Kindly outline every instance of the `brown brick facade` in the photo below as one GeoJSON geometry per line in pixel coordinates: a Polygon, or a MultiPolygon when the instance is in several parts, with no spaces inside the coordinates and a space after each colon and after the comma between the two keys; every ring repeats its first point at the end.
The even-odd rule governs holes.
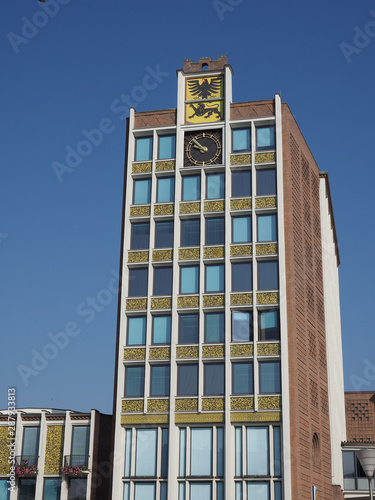
{"type": "Polygon", "coordinates": [[[375,391],[364,392],[345,392],[345,399],[346,426],[347,434],[347,442],[353,442],[365,443],[368,442],[375,442],[375,391]]]}

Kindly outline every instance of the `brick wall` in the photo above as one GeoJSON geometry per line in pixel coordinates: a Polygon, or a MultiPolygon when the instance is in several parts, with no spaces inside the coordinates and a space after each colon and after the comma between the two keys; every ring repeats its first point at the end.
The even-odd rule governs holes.
{"type": "Polygon", "coordinates": [[[345,406],[347,435],[347,441],[352,442],[375,442],[375,391],[367,392],[362,392],[345,392],[345,406]]]}

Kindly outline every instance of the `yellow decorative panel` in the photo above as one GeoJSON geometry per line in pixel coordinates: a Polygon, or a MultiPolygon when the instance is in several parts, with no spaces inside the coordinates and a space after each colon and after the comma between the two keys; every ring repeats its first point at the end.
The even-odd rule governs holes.
{"type": "Polygon", "coordinates": [[[251,305],[253,302],[253,298],[252,293],[239,293],[235,294],[231,294],[230,298],[230,302],[231,306],[244,305],[251,305]]]}
{"type": "Polygon", "coordinates": [[[165,160],[161,161],[157,161],[156,163],[155,170],[158,171],[170,171],[175,169],[175,160],[165,160]]]}
{"type": "Polygon", "coordinates": [[[130,208],[130,216],[133,217],[146,216],[150,216],[150,206],[148,205],[143,205],[141,206],[134,206],[130,208]]]}
{"type": "Polygon", "coordinates": [[[179,259],[182,260],[199,259],[200,255],[200,249],[198,248],[183,248],[179,249],[179,259]]]}
{"type": "Polygon", "coordinates": [[[198,213],[200,212],[200,202],[193,202],[191,203],[180,203],[180,212],[181,214],[198,213]]]}
{"type": "MultiPolygon", "coordinates": [[[[10,466],[8,462],[10,449],[7,445],[12,444],[15,442],[12,440],[8,441],[8,438],[13,438],[12,434],[8,433],[8,426],[0,426],[0,475],[5,475],[9,474],[10,466]]],[[[15,430],[15,426],[11,428],[15,430]]]]}
{"type": "Polygon", "coordinates": [[[252,245],[250,244],[248,245],[232,245],[230,248],[230,256],[232,257],[245,256],[251,256],[252,254],[252,245]]]}
{"type": "Polygon", "coordinates": [[[225,400],[224,396],[219,398],[203,398],[202,401],[202,411],[224,411],[225,407],[225,400]]]}
{"type": "Polygon", "coordinates": [[[230,165],[244,165],[251,164],[251,154],[236,154],[230,156],[230,165]]]}
{"type": "Polygon", "coordinates": [[[150,412],[160,413],[163,412],[168,412],[169,410],[169,400],[167,399],[148,399],[147,404],[147,411],[150,412]]]}
{"type": "Polygon", "coordinates": [[[61,474],[60,468],[62,465],[63,456],[64,434],[64,425],[48,425],[47,428],[46,445],[46,449],[44,469],[44,474],[49,475],[57,475],[61,474]]]}
{"type": "Polygon", "coordinates": [[[237,422],[281,422],[281,412],[232,412],[230,418],[232,423],[237,422]]]}
{"type": "Polygon", "coordinates": [[[176,357],[180,359],[183,358],[197,358],[198,356],[198,346],[181,346],[176,348],[176,357]]]}
{"type": "Polygon", "coordinates": [[[260,356],[280,355],[280,344],[278,343],[262,343],[257,345],[257,354],[260,356]]]}
{"type": "Polygon", "coordinates": [[[172,298],[170,297],[158,297],[156,298],[151,298],[151,309],[168,309],[172,307],[172,298]]]}
{"type": "MultiPolygon", "coordinates": [[[[192,78],[186,79],[186,101],[204,100],[216,98],[216,99],[220,98],[224,96],[224,85],[222,76],[213,76],[215,77],[192,78]],[[201,89],[206,85],[206,93],[201,89]]],[[[207,121],[205,116],[204,119],[199,121],[207,121]]],[[[199,116],[202,118],[202,115],[199,116]]]]}
{"type": "Polygon", "coordinates": [[[224,357],[225,350],[223,345],[213,345],[207,346],[207,345],[202,347],[202,357],[206,358],[210,358],[214,357],[216,358],[220,357],[224,357]]]}
{"type": "Polygon", "coordinates": [[[225,421],[225,417],[224,413],[215,413],[175,413],[175,424],[184,423],[222,423],[225,421]]]}
{"type": "Polygon", "coordinates": [[[186,123],[201,123],[214,122],[219,120],[223,120],[224,112],[224,100],[210,100],[203,103],[199,102],[193,103],[195,102],[187,103],[185,105],[185,109],[186,123]]]}
{"type": "Polygon", "coordinates": [[[260,197],[255,199],[255,208],[259,209],[262,208],[276,208],[276,197],[260,197]]]}
{"type": "Polygon", "coordinates": [[[147,251],[136,251],[132,252],[129,252],[128,255],[128,262],[147,262],[149,258],[149,252],[147,251]]]}
{"type": "Polygon", "coordinates": [[[257,295],[257,304],[277,304],[279,301],[279,293],[277,292],[258,292],[257,295]]]}
{"type": "Polygon", "coordinates": [[[231,410],[253,410],[254,408],[254,398],[252,397],[231,397],[231,410]]]}
{"type": "Polygon", "coordinates": [[[276,153],[274,152],[265,152],[263,153],[256,153],[255,156],[255,163],[262,163],[275,162],[276,160],[276,153]]]}
{"type": "Polygon", "coordinates": [[[155,205],[154,208],[154,214],[155,216],[160,215],[173,215],[174,211],[174,204],[163,204],[161,205],[155,205]]]}
{"type": "Polygon", "coordinates": [[[205,295],[203,298],[203,307],[217,307],[224,306],[224,295],[205,295]]]}
{"type": "Polygon", "coordinates": [[[208,202],[204,202],[204,212],[209,212],[224,211],[224,201],[206,201],[208,202]]]}
{"type": "Polygon", "coordinates": [[[133,163],[132,168],[132,173],[140,173],[151,172],[152,168],[152,163],[150,162],[143,162],[141,163],[133,163]]]}
{"type": "Polygon", "coordinates": [[[169,414],[148,414],[146,415],[121,415],[121,425],[154,424],[168,424],[169,420],[169,414]]]}
{"type": "Polygon", "coordinates": [[[123,400],[122,403],[121,412],[126,413],[142,413],[144,408],[144,399],[132,400],[127,399],[129,400],[123,400]]]}
{"type": "Polygon", "coordinates": [[[149,349],[149,359],[169,359],[170,357],[170,347],[154,347],[149,349]]]}
{"type": "Polygon", "coordinates": [[[235,344],[230,346],[230,355],[233,357],[249,356],[253,356],[254,351],[253,344],[235,344]]]}
{"type": "Polygon", "coordinates": [[[203,250],[203,256],[205,259],[214,258],[223,258],[224,256],[224,246],[216,246],[214,247],[205,247],[203,250]]]}
{"type": "Polygon", "coordinates": [[[144,360],[145,358],[145,348],[128,348],[124,349],[124,360],[144,360]]]}
{"type": "Polygon", "coordinates": [[[246,198],[242,199],[232,199],[230,202],[230,209],[233,210],[240,210],[251,209],[252,205],[252,199],[250,198],[246,198]]]}
{"type": "Polygon", "coordinates": [[[258,399],[258,407],[260,410],[267,409],[280,409],[281,407],[281,396],[259,396],[258,399]]]}
{"type": "Polygon", "coordinates": [[[270,255],[277,254],[278,250],[278,244],[276,243],[269,243],[267,244],[257,244],[256,247],[256,255],[270,255]]]}
{"type": "Polygon", "coordinates": [[[177,307],[180,308],[187,308],[198,307],[199,305],[199,296],[179,296],[177,299],[177,307]]]}
{"type": "Polygon", "coordinates": [[[152,253],[152,260],[155,261],[167,261],[172,260],[173,255],[173,251],[171,249],[169,250],[154,250],[152,253]]]}
{"type": "Polygon", "coordinates": [[[189,411],[197,411],[198,407],[198,399],[196,398],[183,398],[179,399],[175,399],[175,410],[176,412],[189,411]]]}
{"type": "Polygon", "coordinates": [[[126,310],[142,310],[146,309],[147,303],[147,299],[145,298],[141,298],[139,299],[127,299],[126,302],[126,310]]]}

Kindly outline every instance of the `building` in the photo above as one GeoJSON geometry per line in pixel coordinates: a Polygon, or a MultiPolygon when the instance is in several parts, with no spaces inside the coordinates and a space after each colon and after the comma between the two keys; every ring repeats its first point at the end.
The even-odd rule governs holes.
{"type": "Polygon", "coordinates": [[[127,126],[121,272],[114,409],[115,428],[112,500],[258,500],[343,499],[342,441],[346,440],[338,276],[339,255],[327,173],[321,173],[287,104],[277,95],[266,101],[232,102],[232,70],[224,56],[215,61],[205,58],[196,63],[188,59],[177,73],[177,108],[143,112],[131,111],[127,126]]]}
{"type": "Polygon", "coordinates": [[[108,498],[111,469],[110,461],[112,416],[100,414],[96,409],[87,414],[65,410],[41,409],[18,409],[13,412],[8,410],[0,412],[0,500],[102,500],[108,498]]]}

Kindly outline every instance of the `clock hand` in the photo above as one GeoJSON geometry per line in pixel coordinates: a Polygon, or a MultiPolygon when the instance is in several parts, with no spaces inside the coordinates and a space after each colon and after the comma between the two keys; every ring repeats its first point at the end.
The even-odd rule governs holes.
{"type": "Polygon", "coordinates": [[[204,146],[200,146],[194,145],[193,147],[199,150],[200,150],[201,153],[204,153],[208,151],[208,148],[204,146]]]}

